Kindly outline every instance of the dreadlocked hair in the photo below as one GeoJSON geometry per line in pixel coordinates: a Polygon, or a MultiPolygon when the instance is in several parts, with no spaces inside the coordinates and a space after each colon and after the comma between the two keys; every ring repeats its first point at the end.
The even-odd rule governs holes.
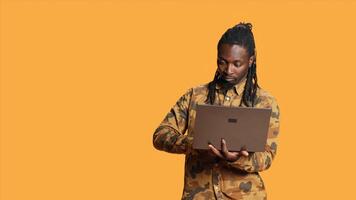
{"type": "MultiPolygon", "coordinates": [[[[219,50],[222,44],[235,44],[239,45],[243,47],[248,51],[249,57],[255,55],[255,59],[251,66],[249,67],[246,78],[246,82],[242,96],[242,100],[241,101],[240,106],[243,104],[248,107],[254,107],[255,103],[257,88],[261,88],[260,87],[257,82],[256,63],[256,57],[255,44],[254,37],[252,31],[252,24],[248,23],[240,22],[240,23],[229,29],[223,34],[218,43],[217,48],[219,55],[219,50]]],[[[214,104],[215,98],[216,86],[217,82],[220,77],[220,73],[217,70],[212,81],[208,85],[208,89],[209,91],[205,102],[209,104],[214,104]]]]}

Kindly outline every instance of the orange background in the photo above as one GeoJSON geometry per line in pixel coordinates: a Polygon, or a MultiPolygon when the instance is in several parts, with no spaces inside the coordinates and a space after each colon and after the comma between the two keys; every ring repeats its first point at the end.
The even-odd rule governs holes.
{"type": "Polygon", "coordinates": [[[216,43],[225,30],[241,21],[252,22],[257,48],[257,68],[260,85],[276,97],[281,109],[281,125],[278,154],[270,169],[262,173],[270,200],[310,199],[349,199],[354,196],[355,164],[355,87],[356,4],[349,1],[222,1],[213,0],[197,1],[124,1],[44,0],[34,1],[2,0],[1,5],[1,200],[126,199],[180,199],[183,187],[184,156],[156,151],[152,144],[152,134],[176,100],[189,88],[212,80],[216,67],[216,43]]]}

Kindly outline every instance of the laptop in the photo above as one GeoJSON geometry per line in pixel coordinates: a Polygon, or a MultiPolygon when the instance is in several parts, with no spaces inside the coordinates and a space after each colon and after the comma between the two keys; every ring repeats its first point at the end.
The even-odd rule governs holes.
{"type": "Polygon", "coordinates": [[[221,150],[221,138],[225,139],[229,151],[240,151],[242,147],[249,152],[260,152],[265,151],[265,147],[267,140],[269,125],[272,109],[268,108],[240,107],[230,107],[218,105],[198,104],[197,106],[194,130],[193,149],[209,149],[208,144],[212,144],[217,149],[221,150]]]}

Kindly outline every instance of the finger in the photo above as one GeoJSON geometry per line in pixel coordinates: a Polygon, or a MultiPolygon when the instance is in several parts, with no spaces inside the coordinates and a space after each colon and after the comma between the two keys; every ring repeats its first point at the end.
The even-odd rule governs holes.
{"type": "Polygon", "coordinates": [[[221,146],[222,154],[226,157],[228,157],[229,151],[228,152],[226,141],[223,139],[221,139],[221,146]]]}
{"type": "Polygon", "coordinates": [[[237,152],[230,152],[230,154],[234,157],[236,157],[241,153],[237,152]]]}
{"type": "Polygon", "coordinates": [[[247,157],[249,154],[247,151],[243,150],[242,149],[241,154],[247,157]]]}
{"type": "Polygon", "coordinates": [[[220,153],[221,152],[212,145],[210,144],[208,145],[212,152],[217,156],[224,159],[224,156],[220,153]]]}
{"type": "Polygon", "coordinates": [[[225,159],[229,161],[233,161],[237,160],[240,153],[235,151],[229,151],[227,145],[227,143],[225,139],[222,139],[222,153],[225,157],[225,159]]]}
{"type": "Polygon", "coordinates": [[[249,154],[247,151],[247,149],[245,145],[241,147],[241,149],[240,153],[245,156],[248,156],[249,154]]]}
{"type": "Polygon", "coordinates": [[[224,158],[224,157],[220,152],[219,150],[214,147],[214,146],[210,144],[209,147],[212,153],[216,156],[221,157],[219,158],[224,158]]]}

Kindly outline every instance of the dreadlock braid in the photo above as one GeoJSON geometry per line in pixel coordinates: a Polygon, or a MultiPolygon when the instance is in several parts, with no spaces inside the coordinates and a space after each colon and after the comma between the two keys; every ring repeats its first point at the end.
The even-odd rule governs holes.
{"type": "MultiPolygon", "coordinates": [[[[260,88],[257,82],[256,63],[256,55],[254,37],[252,31],[252,23],[246,23],[240,22],[240,23],[229,29],[223,34],[218,43],[217,47],[218,53],[222,44],[235,44],[245,47],[250,57],[254,55],[255,59],[253,63],[249,68],[247,74],[247,78],[246,82],[242,96],[242,100],[241,101],[240,106],[243,104],[249,107],[254,107],[255,103],[257,88],[260,88]]],[[[209,91],[205,102],[210,104],[214,104],[215,98],[216,89],[215,87],[220,76],[220,74],[217,70],[212,81],[208,85],[208,89],[209,91]]]]}
{"type": "Polygon", "coordinates": [[[211,81],[208,85],[209,92],[207,98],[206,102],[212,104],[214,104],[215,96],[215,89],[217,81],[219,76],[219,72],[217,71],[216,71],[213,81],[211,81]]]}
{"type": "Polygon", "coordinates": [[[242,95],[242,99],[240,105],[240,107],[243,103],[247,106],[249,106],[254,107],[255,99],[258,85],[257,83],[256,66],[255,62],[254,62],[248,71],[247,76],[246,85],[245,83],[244,91],[242,95]]]}

